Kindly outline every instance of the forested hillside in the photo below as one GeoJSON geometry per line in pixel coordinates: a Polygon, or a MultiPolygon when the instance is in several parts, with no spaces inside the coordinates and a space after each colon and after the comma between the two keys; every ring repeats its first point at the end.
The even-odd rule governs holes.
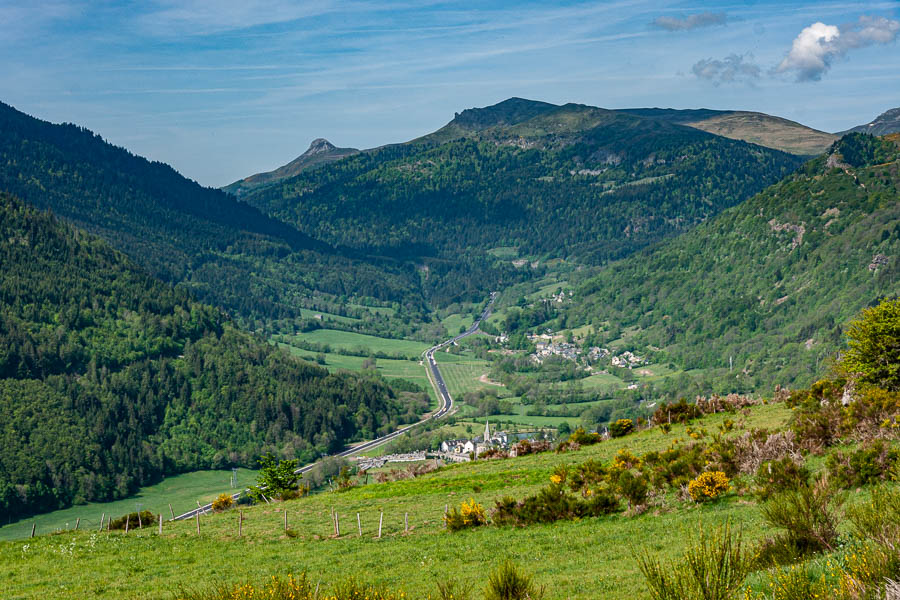
{"type": "Polygon", "coordinates": [[[200,300],[224,307],[241,317],[263,320],[299,318],[301,307],[332,301],[336,296],[367,297],[408,304],[410,314],[419,315],[423,302],[415,270],[395,263],[355,257],[329,247],[221,191],[203,187],[187,179],[165,164],[148,161],[107,143],[88,130],[70,124],[56,125],[35,119],[0,102],[0,190],[12,193],[38,208],[47,209],[102,237],[162,280],[186,286],[200,300]]]}
{"type": "MultiPolygon", "coordinates": [[[[457,270],[452,276],[478,276],[497,262],[485,252],[499,246],[516,248],[520,256],[543,259],[560,258],[598,265],[687,230],[777,181],[800,164],[798,157],[663,121],[579,105],[557,106],[514,99],[492,107],[464,111],[443,129],[414,142],[364,152],[245,196],[248,202],[326,243],[419,262],[422,256],[452,260],[457,270]]],[[[452,289],[439,283],[451,273],[435,273],[433,267],[426,282],[429,295],[438,302],[452,300],[452,289]]]]}
{"type": "Polygon", "coordinates": [[[895,297],[900,291],[898,259],[900,255],[900,139],[852,134],[835,143],[827,154],[808,162],[801,170],[713,220],[657,248],[615,263],[579,287],[568,323],[593,324],[601,334],[635,328],[627,343],[635,347],[661,348],[664,355],[686,369],[711,369],[705,374],[721,390],[765,388],[775,384],[807,384],[820,374],[840,346],[843,326],[850,317],[883,297],[895,297]]]}
{"type": "Polygon", "coordinates": [[[335,373],[298,360],[235,328],[219,310],[197,303],[184,293],[149,277],[105,243],[7,195],[0,195],[0,449],[0,514],[14,517],[50,510],[76,502],[121,498],[167,474],[228,465],[254,466],[256,458],[266,451],[304,459],[342,447],[349,440],[372,437],[412,418],[428,403],[422,394],[396,393],[379,378],[335,373]]]}

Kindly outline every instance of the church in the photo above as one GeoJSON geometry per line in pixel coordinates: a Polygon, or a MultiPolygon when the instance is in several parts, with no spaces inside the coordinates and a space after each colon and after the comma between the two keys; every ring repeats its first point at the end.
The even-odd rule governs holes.
{"type": "Polygon", "coordinates": [[[474,454],[476,457],[485,451],[492,448],[507,448],[509,442],[508,433],[500,431],[492,433],[490,428],[489,421],[486,420],[485,427],[483,435],[474,438],[470,440],[463,439],[453,440],[448,440],[441,443],[441,452],[455,454],[474,454]]]}

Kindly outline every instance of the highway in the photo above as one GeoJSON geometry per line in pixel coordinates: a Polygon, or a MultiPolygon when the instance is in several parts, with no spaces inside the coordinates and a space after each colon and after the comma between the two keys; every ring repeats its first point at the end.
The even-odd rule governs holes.
{"type": "MultiPolygon", "coordinates": [[[[453,400],[447,388],[434,357],[434,353],[478,331],[481,322],[490,316],[492,307],[499,292],[493,292],[484,310],[477,320],[464,332],[459,334],[452,338],[430,348],[423,353],[424,363],[433,387],[438,395],[440,404],[437,410],[419,421],[378,438],[354,446],[331,456],[348,457],[380,446],[427,422],[444,417],[453,410],[453,400]]],[[[174,517],[176,521],[195,517],[198,512],[202,514],[210,511],[212,507],[211,503],[174,517]]],[[[316,464],[312,463],[296,469],[295,473],[301,474],[310,471],[316,464]]],[[[246,490],[232,495],[232,499],[236,501],[246,490]]]]}

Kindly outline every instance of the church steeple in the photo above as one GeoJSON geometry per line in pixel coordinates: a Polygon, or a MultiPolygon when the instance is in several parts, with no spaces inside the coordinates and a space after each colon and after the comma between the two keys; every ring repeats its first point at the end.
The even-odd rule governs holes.
{"type": "Polygon", "coordinates": [[[489,420],[486,419],[484,435],[484,439],[483,437],[485,443],[489,442],[491,440],[491,436],[489,426],[489,420]]]}

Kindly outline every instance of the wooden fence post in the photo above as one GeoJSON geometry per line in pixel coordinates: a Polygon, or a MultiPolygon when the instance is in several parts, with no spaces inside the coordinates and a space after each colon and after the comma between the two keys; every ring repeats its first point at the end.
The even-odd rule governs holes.
{"type": "Polygon", "coordinates": [[[175,518],[174,512],[171,504],[169,504],[170,511],[172,520],[176,519],[175,518]]]}
{"type": "Polygon", "coordinates": [[[288,527],[288,514],[286,508],[284,510],[284,530],[287,531],[288,527]]]}
{"type": "Polygon", "coordinates": [[[31,538],[35,537],[35,533],[36,523],[33,523],[31,533],[31,538]]]}
{"type": "Polygon", "coordinates": [[[162,536],[163,518],[161,513],[159,514],[158,527],[158,535],[162,536]]]}
{"type": "Polygon", "coordinates": [[[200,513],[198,510],[195,514],[196,518],[196,524],[197,534],[199,537],[200,533],[200,513]]]}
{"type": "Polygon", "coordinates": [[[75,528],[73,528],[77,531],[79,527],[80,522],[80,518],[79,516],[76,520],[75,528]]]}
{"type": "Polygon", "coordinates": [[[408,533],[408,528],[409,530],[408,523],[408,513],[405,513],[404,516],[405,529],[405,533],[408,533]]]}
{"type": "Polygon", "coordinates": [[[127,534],[129,530],[130,519],[130,515],[129,513],[126,517],[125,533],[127,534]]]}
{"type": "Polygon", "coordinates": [[[141,514],[140,510],[138,511],[137,511],[139,527],[139,529],[142,529],[142,523],[141,514]]]}
{"type": "Polygon", "coordinates": [[[380,539],[382,535],[382,531],[383,513],[383,509],[380,514],[379,520],[378,533],[378,538],[380,539]]]}
{"type": "Polygon", "coordinates": [[[243,514],[241,509],[239,512],[239,532],[238,534],[240,538],[242,535],[242,530],[243,514]]]}
{"type": "Polygon", "coordinates": [[[105,513],[102,513],[101,516],[99,530],[100,531],[102,532],[105,515],[105,513]]]}
{"type": "Polygon", "coordinates": [[[336,534],[339,538],[340,536],[340,529],[339,516],[336,510],[335,512],[335,520],[336,534]]]}
{"type": "Polygon", "coordinates": [[[361,537],[361,524],[360,515],[358,511],[357,515],[358,527],[358,537],[361,537]]]}

